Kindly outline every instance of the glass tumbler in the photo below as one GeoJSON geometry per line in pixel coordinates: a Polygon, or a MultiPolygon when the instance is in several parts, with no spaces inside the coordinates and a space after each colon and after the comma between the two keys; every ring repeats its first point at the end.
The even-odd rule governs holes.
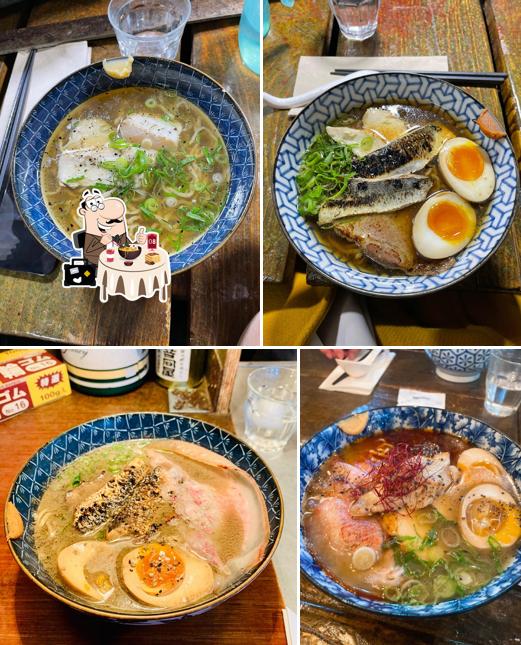
{"type": "Polygon", "coordinates": [[[114,29],[122,56],[150,56],[173,59],[177,55],[184,28],[191,12],[191,5],[190,0],[111,0],[108,9],[108,17],[114,29]]]}
{"type": "Polygon", "coordinates": [[[380,0],[329,0],[330,6],[337,20],[341,33],[348,39],[358,41],[363,41],[373,36],[377,29],[380,0]]]}
{"type": "Polygon", "coordinates": [[[296,429],[296,371],[291,368],[273,366],[260,368],[251,372],[248,378],[248,395],[245,405],[245,434],[246,438],[252,446],[266,452],[276,453],[282,451],[284,447],[296,429]]]}
{"type": "Polygon", "coordinates": [[[492,350],[489,362],[486,379],[486,390],[485,409],[493,415],[503,417],[509,416],[515,412],[521,403],[521,350],[508,350],[492,350]]]}

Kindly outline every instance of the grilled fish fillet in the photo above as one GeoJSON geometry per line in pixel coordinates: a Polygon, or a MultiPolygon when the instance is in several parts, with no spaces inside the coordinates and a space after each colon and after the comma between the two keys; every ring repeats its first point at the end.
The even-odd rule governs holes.
{"type": "Polygon", "coordinates": [[[403,176],[371,179],[364,179],[358,178],[352,179],[349,185],[349,190],[341,199],[330,201],[320,209],[318,221],[319,226],[326,226],[339,219],[347,217],[365,214],[372,214],[396,211],[411,205],[425,200],[433,182],[430,178],[424,176],[408,174],[403,176]]]}
{"type": "Polygon", "coordinates": [[[352,168],[357,177],[372,178],[384,176],[401,175],[417,172],[426,166],[438,153],[444,142],[451,136],[449,131],[436,124],[430,124],[415,129],[392,141],[383,147],[361,159],[353,159],[352,168]]]}
{"type": "Polygon", "coordinates": [[[162,499],[160,492],[160,479],[158,469],[154,469],[150,474],[144,477],[123,504],[120,510],[110,521],[108,526],[107,539],[112,540],[127,536],[133,536],[144,538],[149,536],[163,524],[174,516],[173,507],[162,499]]]}
{"type": "Polygon", "coordinates": [[[133,113],[124,118],[119,127],[119,132],[121,136],[132,143],[143,145],[146,140],[148,140],[148,145],[143,147],[153,148],[157,150],[163,147],[171,147],[176,146],[179,140],[180,132],[180,128],[176,125],[148,115],[144,114],[133,113]]]}
{"type": "Polygon", "coordinates": [[[138,484],[150,473],[150,469],[142,459],[136,457],[125,468],[111,479],[100,489],[91,495],[81,504],[76,508],[74,519],[74,526],[82,533],[88,533],[100,527],[119,511],[121,506],[130,495],[138,484]]]}
{"type": "Polygon", "coordinates": [[[411,492],[401,497],[392,497],[387,499],[385,506],[382,502],[380,497],[375,490],[369,490],[358,498],[350,507],[350,513],[355,517],[365,517],[391,510],[398,511],[402,509],[412,509],[417,510],[427,507],[438,497],[446,492],[459,478],[459,470],[450,464],[450,455],[446,452],[438,454],[431,458],[422,457],[423,469],[419,478],[417,487],[411,492]]]}

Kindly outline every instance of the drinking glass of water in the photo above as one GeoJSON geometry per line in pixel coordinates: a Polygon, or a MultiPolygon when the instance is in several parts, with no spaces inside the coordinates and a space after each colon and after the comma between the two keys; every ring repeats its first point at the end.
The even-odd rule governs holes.
{"type": "Polygon", "coordinates": [[[122,55],[129,56],[152,56],[172,59],[176,57],[184,29],[191,12],[191,5],[190,0],[110,0],[108,11],[108,17],[114,29],[122,55]]]}
{"type": "Polygon", "coordinates": [[[486,381],[486,394],[485,407],[488,412],[496,416],[504,417],[513,414],[521,403],[521,350],[505,350],[492,350],[488,367],[486,381]]]}
{"type": "Polygon", "coordinates": [[[255,447],[262,451],[274,453],[282,451],[284,447],[296,429],[296,370],[291,368],[274,366],[260,368],[251,372],[248,378],[248,397],[245,403],[245,437],[255,447]]]}
{"type": "Polygon", "coordinates": [[[361,41],[365,40],[373,36],[377,29],[380,0],[329,0],[330,6],[337,20],[340,30],[345,37],[352,40],[361,41]]]}

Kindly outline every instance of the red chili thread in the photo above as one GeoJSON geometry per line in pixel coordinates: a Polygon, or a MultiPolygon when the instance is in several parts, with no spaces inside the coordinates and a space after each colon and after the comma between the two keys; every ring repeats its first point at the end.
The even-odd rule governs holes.
{"type": "MultiPolygon", "coordinates": [[[[422,458],[422,451],[421,446],[411,446],[405,443],[398,443],[390,450],[385,458],[374,463],[367,475],[359,482],[354,491],[354,496],[357,500],[366,490],[374,490],[386,511],[391,511],[402,505],[398,503],[423,484],[425,480],[422,475],[426,463],[422,458]]],[[[411,512],[415,509],[405,509],[411,512]]]]}

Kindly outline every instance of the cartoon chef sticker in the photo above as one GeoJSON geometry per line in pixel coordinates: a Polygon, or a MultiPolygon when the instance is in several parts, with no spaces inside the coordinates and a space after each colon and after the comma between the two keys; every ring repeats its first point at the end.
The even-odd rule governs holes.
{"type": "Polygon", "coordinates": [[[99,189],[92,188],[84,191],[77,210],[78,215],[84,219],[84,228],[72,234],[74,246],[82,251],[82,257],[71,257],[69,263],[63,263],[63,287],[100,287],[100,301],[106,303],[109,296],[120,295],[129,300],[134,300],[142,297],[149,298],[159,291],[159,300],[166,303],[171,279],[170,261],[168,253],[159,246],[158,232],[152,231],[147,233],[144,226],[139,228],[134,241],[130,239],[127,228],[125,203],[117,197],[104,197],[99,189]]]}
{"type": "MultiPolygon", "coordinates": [[[[85,223],[83,237],[80,232],[80,243],[83,250],[83,257],[90,264],[97,266],[100,255],[112,241],[119,246],[135,243],[129,240],[126,221],[126,205],[122,200],[116,197],[104,198],[100,190],[95,188],[84,191],[77,212],[83,218],[85,223]]],[[[137,234],[136,243],[141,244],[146,243],[146,236],[142,233],[137,234]]]]}

